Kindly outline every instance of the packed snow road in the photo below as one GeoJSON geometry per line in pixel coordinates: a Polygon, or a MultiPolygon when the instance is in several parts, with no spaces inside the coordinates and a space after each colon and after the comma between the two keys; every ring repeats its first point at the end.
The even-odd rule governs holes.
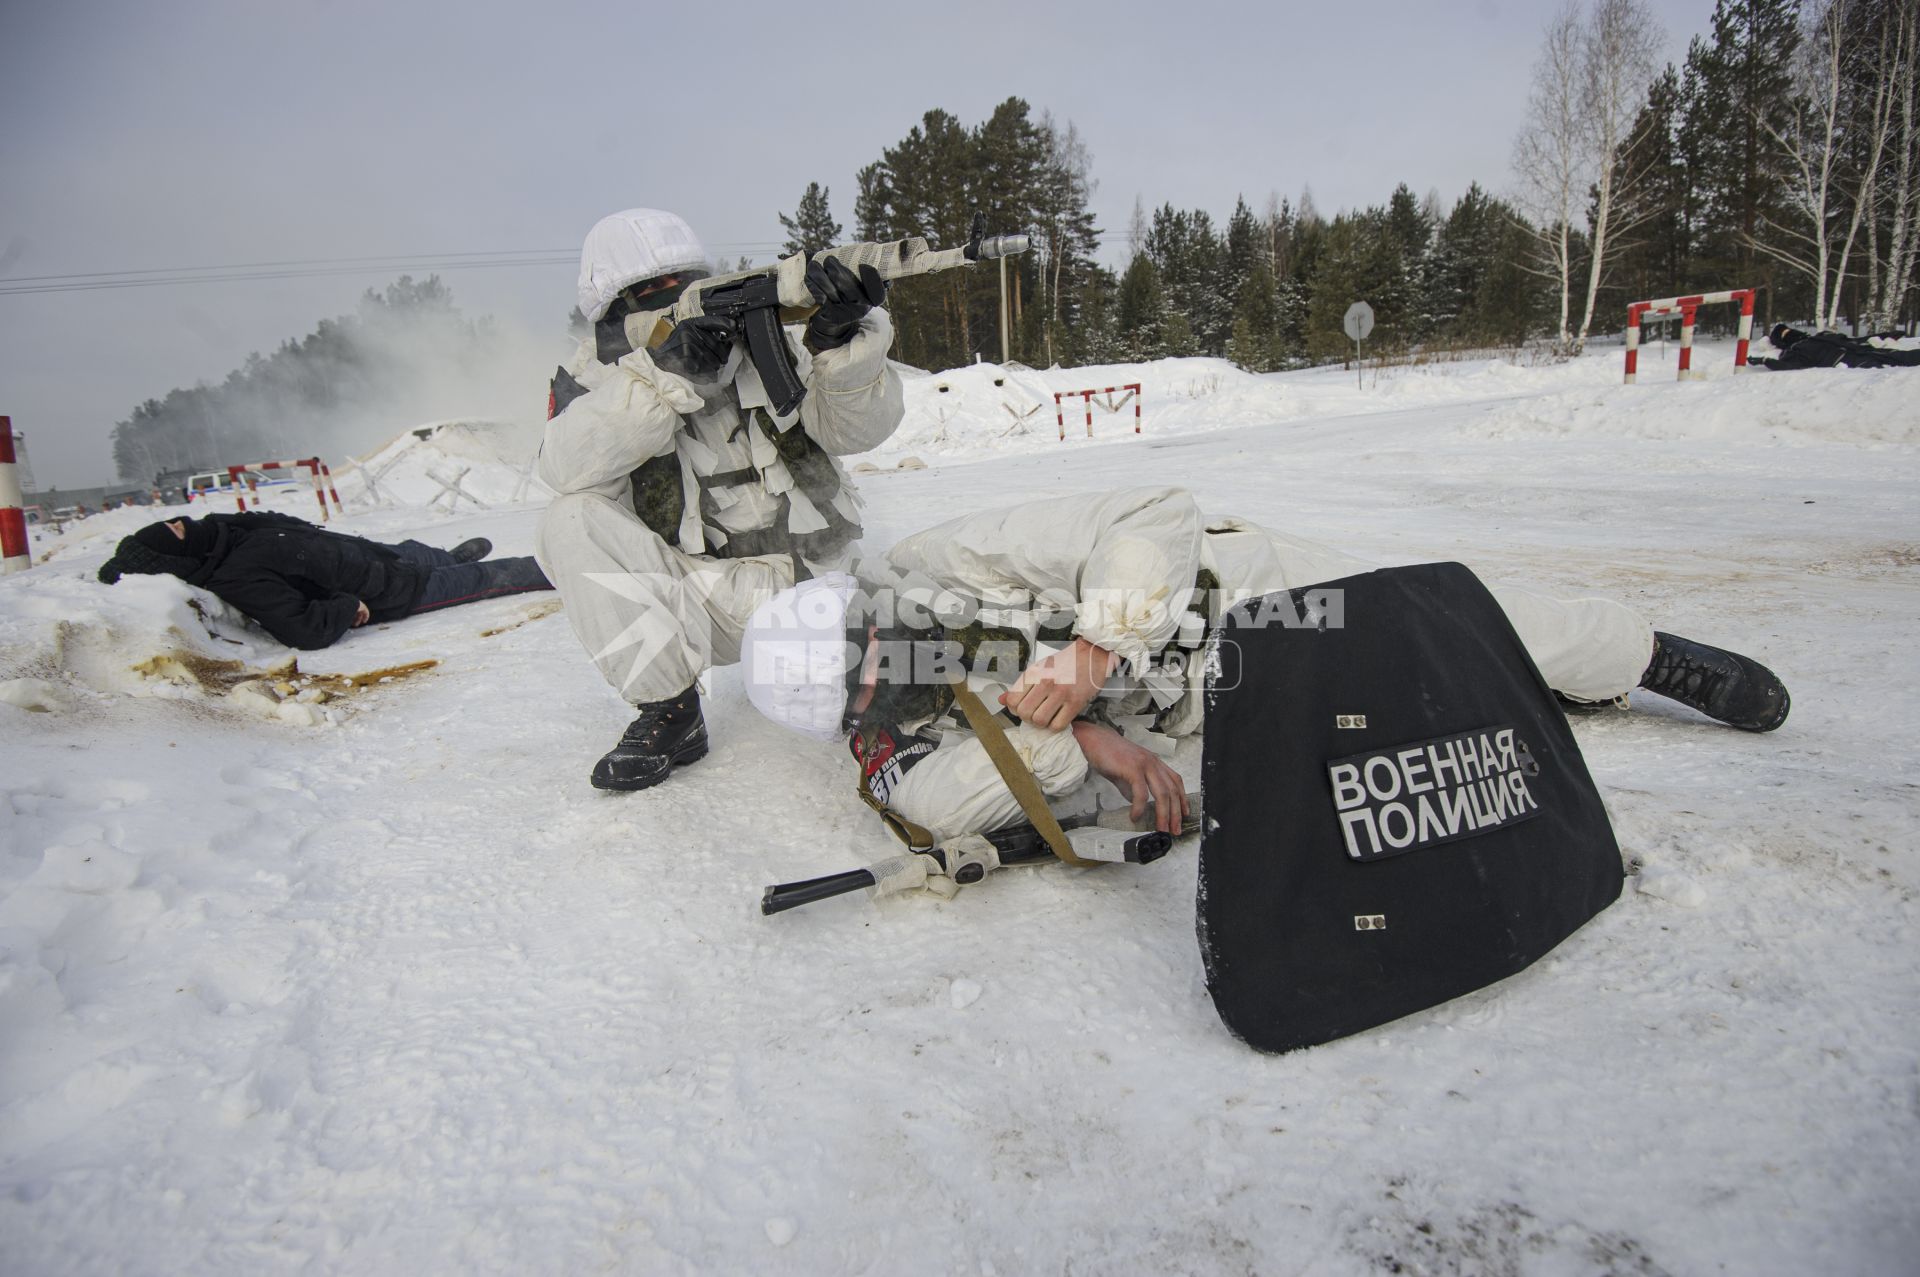
{"type": "MultiPolygon", "coordinates": [[[[1273,410],[1222,412],[1234,428],[1157,433],[1151,396],[1142,434],[1035,447],[863,477],[871,548],[946,516],[1005,502],[1143,482],[1190,485],[1210,513],[1234,513],[1394,563],[1456,557],[1492,576],[1620,597],[1661,627],[1764,659],[1794,690],[1794,716],[1778,734],[1750,737],[1655,700],[1576,724],[1636,874],[1622,900],[1532,970],[1482,993],[1352,1039],[1281,1058],[1256,1055],[1226,1034],[1208,1004],[1193,932],[1193,843],[1149,867],[1009,870],[949,901],[845,898],[762,919],[759,889],[890,855],[839,750],[800,743],[754,716],[733,670],[711,676],[712,754],[646,795],[601,795],[585,775],[627,719],[541,594],[475,605],[356,634],[301,670],[355,672],[440,662],[326,704],[333,719],[307,728],[230,710],[217,696],[117,685],[100,671],[141,659],[139,619],[176,603],[90,583],[107,545],[79,546],[0,586],[0,679],[37,679],[53,713],[0,704],[0,1245],[8,1273],[1318,1272],[1788,1273],[1911,1271],[1920,1233],[1920,996],[1912,941],[1920,876],[1915,746],[1920,411],[1889,372],[1619,386],[1611,360],[1564,369],[1506,369],[1475,394],[1472,370],[1411,370],[1363,399],[1333,372],[1263,380],[1273,410]],[[134,619],[85,612],[94,597],[134,600],[134,619]]],[[[351,515],[350,531],[528,551],[539,511],[528,504],[455,517],[407,507],[351,515]]]]}

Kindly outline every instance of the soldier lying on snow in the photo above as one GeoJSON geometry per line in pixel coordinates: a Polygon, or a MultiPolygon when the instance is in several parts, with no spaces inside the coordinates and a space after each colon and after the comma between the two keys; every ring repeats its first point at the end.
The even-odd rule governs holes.
{"type": "Polygon", "coordinates": [[[328,647],[353,628],[503,595],[554,588],[530,556],[480,562],[492,549],[489,541],[476,537],[448,552],[410,539],[395,546],[323,530],[299,518],[275,512],[258,511],[180,519],[152,524],[123,539],[98,574],[102,583],[113,584],[124,574],[170,574],[218,596],[287,646],[308,650],[328,647]]]}
{"type": "MultiPolygon", "coordinates": [[[[1204,677],[1195,654],[1228,605],[1242,599],[1368,572],[1374,566],[1338,551],[1233,519],[1205,522],[1189,492],[1148,487],[1034,503],[963,517],[909,537],[885,556],[886,582],[833,573],[788,589],[754,611],[741,648],[750,699],[768,718],[819,740],[848,739],[870,803],[943,839],[999,829],[1020,821],[1021,808],[983,746],[952,714],[953,687],[932,670],[956,654],[982,701],[993,697],[1021,722],[1006,733],[1049,798],[1074,790],[1091,768],[1128,795],[1137,822],[1152,801],[1155,826],[1174,833],[1188,812],[1183,782],[1155,751],[1126,737],[1115,725],[1145,714],[1152,734],[1179,738],[1201,729],[1204,677]],[[1057,645],[1055,654],[1035,660],[1036,643],[1057,645]],[[894,615],[868,615],[875,601],[894,615]]],[[[1745,731],[1772,731],[1788,716],[1788,691],[1770,671],[1748,658],[1658,632],[1623,604],[1596,598],[1564,600],[1510,587],[1492,591],[1550,687],[1568,701],[1600,705],[1643,687],[1745,731]]]]}

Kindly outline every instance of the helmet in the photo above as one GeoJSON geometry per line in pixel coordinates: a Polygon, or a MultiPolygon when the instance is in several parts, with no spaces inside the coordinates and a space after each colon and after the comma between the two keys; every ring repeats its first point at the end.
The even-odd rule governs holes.
{"type": "Polygon", "coordinates": [[[584,243],[577,286],[578,306],[589,322],[598,321],[621,291],[639,281],[688,270],[707,270],[707,254],[688,224],[674,213],[637,207],[604,217],[589,230],[584,243]]]}
{"type": "Polygon", "coordinates": [[[741,658],[749,701],[770,720],[817,740],[839,740],[849,696],[847,677],[854,660],[846,629],[849,611],[861,587],[852,575],[830,572],[776,594],[755,609],[742,635],[741,658]]]}

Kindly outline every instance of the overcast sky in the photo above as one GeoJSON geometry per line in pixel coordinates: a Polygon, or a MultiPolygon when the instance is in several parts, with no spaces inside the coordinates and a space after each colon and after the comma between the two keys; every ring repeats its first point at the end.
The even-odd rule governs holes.
{"type": "MultiPolygon", "coordinates": [[[[1079,127],[1093,155],[1098,219],[1116,260],[1134,199],[1228,213],[1240,192],[1254,205],[1310,186],[1321,212],[1382,201],[1398,182],[1454,200],[1470,180],[1505,190],[1511,141],[1549,0],[1351,0],[1336,4],[1106,3],[1082,8],[977,2],[936,17],[918,5],[703,4],[618,0],[530,5],[347,0],[0,3],[0,279],[378,255],[410,261],[425,275],[435,254],[553,250],[570,255],[600,215],[639,204],[680,211],[716,254],[772,256],[783,236],[777,221],[812,179],[830,187],[836,217],[850,224],[855,173],[936,106],[972,125],[1012,94],[1079,127]]],[[[401,273],[392,265],[358,275],[0,296],[0,409],[26,437],[39,486],[99,484],[111,475],[108,433],[140,400],[228,374],[252,351],[267,352],[401,273]]],[[[442,272],[464,311],[492,314],[565,352],[574,265],[442,272]]],[[[1708,24],[1713,0],[1649,0],[1668,28],[1671,57],[1708,24]]],[[[546,387],[532,378],[525,404],[502,409],[538,412],[546,387]]]]}

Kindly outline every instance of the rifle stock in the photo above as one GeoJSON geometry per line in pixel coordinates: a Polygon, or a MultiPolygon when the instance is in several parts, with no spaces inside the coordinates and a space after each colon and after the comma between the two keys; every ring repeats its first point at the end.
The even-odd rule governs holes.
{"type": "MultiPolygon", "coordinates": [[[[1171,849],[1173,837],[1160,831],[1134,829],[1124,808],[1059,817],[1078,854],[1099,862],[1147,864],[1163,857],[1171,849]]],[[[814,902],[878,885],[876,870],[892,865],[898,857],[866,869],[851,870],[812,879],[768,886],[763,893],[760,909],[765,916],[814,902]]],[[[1055,861],[1055,855],[1037,829],[1025,822],[983,835],[996,854],[994,867],[1055,861]]],[[[928,859],[928,878],[951,873],[957,885],[972,883],[985,876],[984,870],[970,873],[971,865],[956,872],[943,845],[904,853],[928,859]]],[[[1180,829],[1180,837],[1200,829],[1200,796],[1190,794],[1191,813],[1180,829]]]]}

